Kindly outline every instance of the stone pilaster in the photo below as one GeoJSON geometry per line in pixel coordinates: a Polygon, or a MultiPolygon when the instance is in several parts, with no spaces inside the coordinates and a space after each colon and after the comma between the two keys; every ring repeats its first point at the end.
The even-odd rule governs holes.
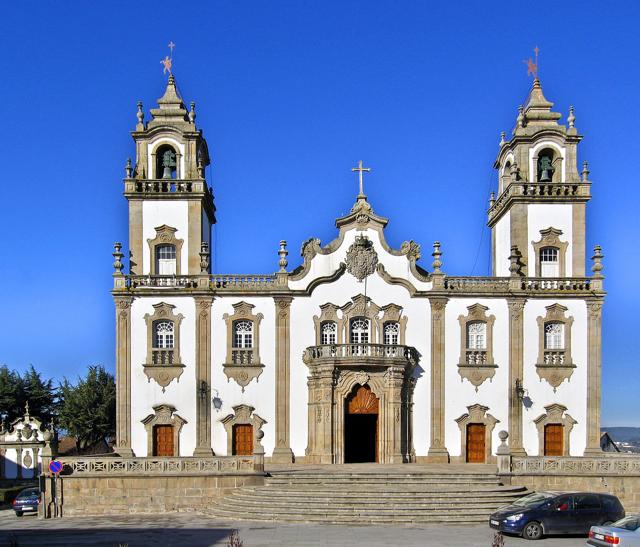
{"type": "Polygon", "coordinates": [[[385,420],[388,430],[383,438],[386,437],[387,447],[379,447],[379,455],[380,463],[404,463],[403,447],[402,442],[402,411],[403,403],[402,399],[404,379],[404,370],[401,368],[389,368],[386,374],[387,382],[387,400],[386,411],[388,414],[385,420]]]}
{"type": "Polygon", "coordinates": [[[213,297],[195,297],[196,313],[196,365],[195,369],[196,379],[196,391],[195,395],[196,405],[196,445],[193,455],[199,457],[214,456],[211,444],[211,414],[212,410],[211,389],[211,308],[213,301],[213,297]]]}
{"type": "Polygon", "coordinates": [[[313,367],[308,378],[309,395],[308,430],[307,463],[331,464],[336,462],[333,447],[333,429],[334,425],[333,406],[334,399],[333,390],[336,379],[336,375],[332,365],[313,367]]]}
{"type": "Polygon", "coordinates": [[[428,452],[428,461],[436,463],[441,462],[448,463],[449,455],[444,443],[445,423],[445,310],[448,299],[444,297],[433,297],[429,298],[431,310],[431,425],[430,446],[428,452]]]}
{"type": "Polygon", "coordinates": [[[600,439],[601,383],[601,336],[602,320],[601,316],[603,303],[603,299],[592,299],[587,301],[588,323],[587,338],[588,342],[587,387],[587,444],[584,454],[585,456],[601,454],[600,439]]]}
{"type": "Polygon", "coordinates": [[[524,307],[527,299],[513,298],[508,300],[509,316],[509,398],[509,413],[508,432],[510,440],[510,451],[513,456],[526,456],[523,444],[522,401],[517,397],[516,382],[523,380],[524,362],[524,307]]]}
{"type": "Polygon", "coordinates": [[[275,395],[276,403],[276,422],[275,426],[276,442],[272,457],[272,462],[279,463],[292,463],[294,458],[290,445],[290,306],[293,299],[289,297],[274,297],[276,312],[276,391],[275,395]]]}
{"type": "Polygon", "coordinates": [[[123,457],[133,457],[134,455],[131,445],[131,306],[134,298],[127,296],[115,296],[116,312],[116,393],[117,397],[116,404],[116,452],[123,457]]]}

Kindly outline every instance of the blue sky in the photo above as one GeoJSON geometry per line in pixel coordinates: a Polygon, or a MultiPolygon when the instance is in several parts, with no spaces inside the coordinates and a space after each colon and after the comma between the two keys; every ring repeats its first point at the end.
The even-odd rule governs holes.
{"type": "Polygon", "coordinates": [[[300,243],[312,235],[327,242],[335,236],[334,219],[349,210],[358,189],[351,169],[360,158],[373,169],[365,187],[376,212],[392,219],[386,233],[393,246],[411,238],[421,243],[426,258],[433,240],[442,241],[446,273],[485,275],[489,270],[489,232],[485,225],[488,193],[497,183],[492,166],[501,130],[509,133],[530,86],[523,61],[540,47],[540,75],[546,96],[564,115],[573,103],[578,130],[585,135],[579,158],[590,160],[593,198],[588,207],[588,247],[603,245],[608,296],[604,314],[603,367],[603,425],[640,425],[637,410],[637,351],[632,350],[639,299],[634,275],[638,268],[638,141],[634,136],[640,120],[637,24],[640,4],[631,2],[524,2],[282,1],[131,2],[83,3],[38,0],[5,5],[0,23],[3,84],[0,88],[2,214],[5,257],[0,263],[0,300],[3,304],[0,362],[22,371],[31,363],[48,377],[77,376],[90,364],[101,363],[114,370],[114,312],[110,294],[113,241],[126,241],[126,202],[121,194],[124,163],[135,152],[129,133],[135,126],[136,101],[142,100],[147,111],[161,95],[166,81],[160,64],[170,40],[175,41],[174,72],[185,101],[197,101],[198,123],[204,130],[214,162],[208,174],[215,193],[218,221],[214,231],[214,268],[219,273],[264,273],[276,271],[278,240],[289,240],[290,267],[298,265],[300,243]]]}

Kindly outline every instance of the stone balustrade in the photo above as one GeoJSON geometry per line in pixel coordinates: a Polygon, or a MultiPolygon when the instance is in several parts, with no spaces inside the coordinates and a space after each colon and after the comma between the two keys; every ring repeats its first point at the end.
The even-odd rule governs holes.
{"type": "Polygon", "coordinates": [[[550,350],[544,349],[544,365],[565,365],[565,350],[550,350]]]}
{"type": "Polygon", "coordinates": [[[152,365],[170,365],[174,364],[174,349],[168,349],[152,348],[152,365]]]}
{"type": "Polygon", "coordinates": [[[488,214],[490,223],[503,212],[509,202],[513,198],[524,198],[561,199],[566,198],[574,201],[579,198],[588,199],[590,196],[590,183],[581,181],[573,182],[533,182],[518,181],[509,184],[507,187],[500,195],[490,208],[488,214]]]}
{"type": "MultiPolygon", "coordinates": [[[[150,289],[195,289],[227,292],[261,293],[273,291],[281,292],[288,289],[286,275],[282,277],[276,274],[228,274],[199,275],[130,275],[115,277],[115,289],[121,288],[141,290],[150,289]]],[[[466,295],[467,294],[486,293],[494,295],[505,295],[520,291],[528,294],[560,292],[564,294],[571,293],[582,294],[602,290],[602,280],[587,277],[555,278],[529,277],[497,277],[445,276],[443,282],[444,293],[466,295]]]]}
{"type": "Polygon", "coordinates": [[[640,455],[620,454],[607,454],[599,458],[593,457],[512,457],[511,470],[512,475],[524,474],[559,475],[592,475],[596,476],[609,475],[640,475],[640,455]]]}
{"type": "Polygon", "coordinates": [[[444,280],[445,289],[451,292],[484,292],[505,291],[509,291],[510,278],[482,277],[471,277],[447,276],[444,280]]]}
{"type": "Polygon", "coordinates": [[[592,290],[591,278],[546,278],[528,277],[521,280],[521,289],[527,291],[533,292],[542,291],[559,291],[582,292],[588,292],[592,290]]]}
{"type": "Polygon", "coordinates": [[[245,474],[262,473],[264,469],[264,458],[260,455],[252,456],[234,456],[203,458],[191,457],[124,458],[116,457],[66,457],[61,459],[64,465],[62,475],[75,477],[80,476],[87,477],[110,476],[182,475],[225,474],[245,474]]]}
{"type": "Polygon", "coordinates": [[[487,350],[466,350],[466,364],[471,365],[483,365],[487,364],[487,350]]]}
{"type": "Polygon", "coordinates": [[[208,194],[209,190],[205,181],[201,180],[163,179],[125,179],[125,194],[143,194],[147,195],[152,194],[160,195],[179,194],[204,193],[208,194]]]}
{"type": "Polygon", "coordinates": [[[271,275],[267,274],[263,275],[254,274],[238,275],[231,274],[225,275],[214,274],[210,276],[210,281],[211,287],[217,290],[222,290],[226,289],[231,290],[267,290],[276,288],[277,278],[275,274],[271,275]]]}
{"type": "Polygon", "coordinates": [[[339,344],[312,346],[305,349],[303,355],[303,362],[308,363],[318,360],[326,360],[332,362],[338,361],[351,362],[365,361],[369,359],[379,361],[389,361],[393,360],[413,363],[417,363],[418,359],[418,353],[416,349],[410,346],[398,345],[372,344],[357,344],[339,344]]]}

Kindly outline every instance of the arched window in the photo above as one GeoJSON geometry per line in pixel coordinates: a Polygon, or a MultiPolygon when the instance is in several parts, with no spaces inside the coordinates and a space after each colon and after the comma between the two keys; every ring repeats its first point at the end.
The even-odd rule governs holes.
{"type": "Polygon", "coordinates": [[[243,320],[240,321],[235,321],[233,325],[234,332],[233,343],[233,347],[238,348],[253,348],[253,321],[243,320]]]}
{"type": "Polygon", "coordinates": [[[547,350],[564,350],[565,345],[564,340],[564,324],[559,322],[547,322],[544,327],[545,332],[544,347],[547,350]]]}
{"type": "Polygon", "coordinates": [[[155,252],[156,258],[156,269],[157,275],[176,275],[176,245],[166,244],[156,246],[155,252]]]}
{"type": "Polygon", "coordinates": [[[399,338],[400,328],[399,323],[394,321],[395,322],[388,322],[384,324],[384,344],[389,345],[399,345],[399,338]]]}
{"type": "Polygon", "coordinates": [[[554,152],[550,149],[544,149],[538,154],[537,167],[537,180],[540,182],[551,182],[554,178],[555,167],[553,166],[554,152]]]}
{"type": "Polygon", "coordinates": [[[321,345],[331,345],[336,344],[337,338],[337,326],[335,322],[331,321],[321,323],[321,345]]]}
{"type": "Polygon", "coordinates": [[[171,321],[162,320],[160,321],[155,321],[154,326],[153,347],[159,349],[173,349],[175,341],[174,323],[171,321]]]}
{"type": "Polygon", "coordinates": [[[541,277],[560,277],[559,256],[559,250],[555,247],[544,247],[540,249],[540,273],[541,277]]]}
{"type": "Polygon", "coordinates": [[[368,344],[370,339],[369,335],[370,329],[370,323],[368,319],[360,317],[352,319],[350,323],[350,339],[351,343],[362,344],[368,344]]]}
{"type": "Polygon", "coordinates": [[[487,338],[486,334],[487,330],[487,324],[482,321],[467,322],[467,349],[474,350],[486,350],[487,346],[487,338]]]}
{"type": "Polygon", "coordinates": [[[177,158],[175,150],[170,145],[162,145],[156,151],[156,178],[161,179],[177,179],[177,158]]]}

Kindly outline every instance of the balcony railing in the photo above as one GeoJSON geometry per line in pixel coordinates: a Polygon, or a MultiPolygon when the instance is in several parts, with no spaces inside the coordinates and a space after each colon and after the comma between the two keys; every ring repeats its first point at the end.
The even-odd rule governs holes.
{"type": "Polygon", "coordinates": [[[303,356],[303,360],[308,363],[317,360],[340,361],[350,361],[354,362],[365,361],[368,359],[377,360],[392,360],[409,361],[412,363],[417,363],[419,354],[416,349],[410,346],[398,345],[370,344],[333,344],[327,345],[312,346],[305,349],[303,356]]]}
{"type": "Polygon", "coordinates": [[[254,357],[254,348],[232,348],[232,365],[253,365],[255,360],[254,357]]]}
{"type": "Polygon", "coordinates": [[[548,350],[544,349],[544,365],[565,365],[565,350],[548,350]]]}
{"type": "Polygon", "coordinates": [[[232,274],[226,275],[221,275],[215,274],[210,276],[210,283],[213,289],[226,289],[230,290],[247,289],[273,289],[277,280],[277,276],[268,274],[262,275],[246,274],[248,275],[236,275],[232,274]]]}
{"type": "Polygon", "coordinates": [[[461,292],[472,291],[486,291],[490,292],[497,291],[507,291],[509,288],[509,278],[481,277],[460,277],[446,276],[444,282],[445,288],[451,291],[461,292]]]}
{"type": "Polygon", "coordinates": [[[485,365],[487,362],[487,350],[466,350],[466,364],[471,365],[485,365]]]}
{"type": "Polygon", "coordinates": [[[162,349],[152,348],[152,365],[174,365],[174,349],[162,349]]]}
{"type": "Polygon", "coordinates": [[[191,288],[197,286],[197,280],[195,276],[179,275],[181,276],[171,275],[155,275],[139,276],[129,275],[127,278],[127,286],[131,288],[164,288],[162,287],[171,288],[179,287],[182,288],[191,288]]]}

